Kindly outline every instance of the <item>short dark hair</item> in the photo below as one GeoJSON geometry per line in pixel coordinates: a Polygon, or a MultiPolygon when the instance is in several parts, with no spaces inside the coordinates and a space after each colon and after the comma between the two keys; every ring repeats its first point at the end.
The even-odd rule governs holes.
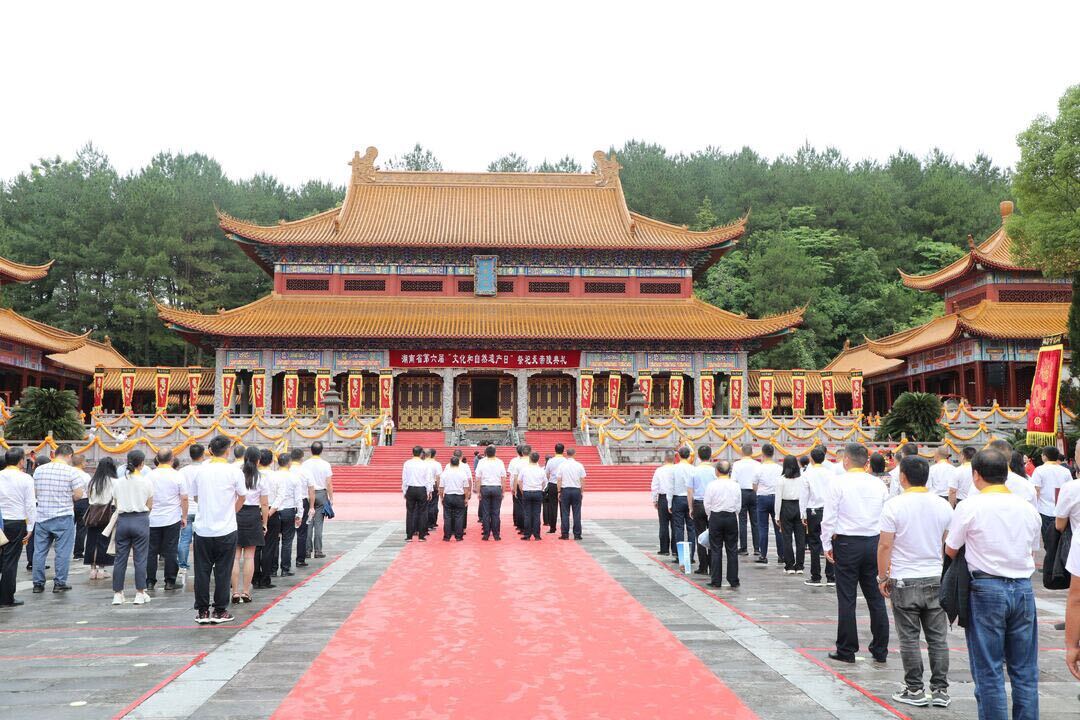
{"type": "Polygon", "coordinates": [[[565,445],[560,442],[555,444],[554,449],[556,454],[562,454],[565,450],[565,445]]]}
{"type": "Polygon", "coordinates": [[[20,467],[25,457],[25,452],[23,448],[19,447],[13,447],[6,450],[5,457],[6,466],[15,467],[21,469],[20,467]]]}
{"type": "Polygon", "coordinates": [[[290,452],[290,454],[292,461],[298,461],[302,460],[304,456],[304,451],[300,448],[293,448],[290,452]]]}
{"type": "Polygon", "coordinates": [[[201,460],[205,453],[205,449],[203,445],[196,443],[190,446],[188,451],[190,459],[194,462],[201,460]]]}
{"type": "Polygon", "coordinates": [[[530,453],[529,458],[532,463],[538,463],[540,459],[539,453],[534,451],[530,453]]]}
{"type": "Polygon", "coordinates": [[[976,454],[978,452],[974,446],[965,446],[962,450],[962,454],[963,458],[967,461],[972,461],[976,454]]]}
{"type": "Polygon", "coordinates": [[[460,456],[456,454],[451,456],[450,465],[455,467],[459,465],[461,460],[460,456]]]}
{"type": "Polygon", "coordinates": [[[732,467],[730,460],[722,459],[716,463],[716,470],[719,475],[730,475],[732,467]]]}
{"type": "MultiPolygon", "coordinates": [[[[886,464],[885,456],[878,452],[874,452],[869,456],[869,461],[871,472],[876,473],[881,473],[885,472],[886,464]]],[[[906,455],[905,455],[905,457],[911,457],[906,455]]]]}
{"type": "Polygon", "coordinates": [[[65,457],[73,455],[74,451],[72,445],[65,443],[60,443],[56,448],[54,452],[54,456],[65,457]]]}
{"type": "Polygon", "coordinates": [[[576,448],[573,447],[566,449],[566,453],[568,457],[574,457],[576,454],[576,448]]]}
{"type": "Polygon", "coordinates": [[[707,445],[702,445],[698,447],[697,452],[698,458],[703,461],[707,461],[711,457],[712,453],[711,447],[707,445]]]}
{"type": "Polygon", "coordinates": [[[532,452],[532,448],[530,444],[526,444],[522,446],[522,454],[526,456],[530,456],[532,452]]]}
{"type": "Polygon", "coordinates": [[[1006,455],[1007,457],[1011,455],[1013,448],[1011,444],[1008,440],[1001,438],[996,438],[989,443],[988,447],[999,451],[1006,455]]]}
{"type": "Polygon", "coordinates": [[[495,457],[497,451],[495,445],[487,445],[484,451],[485,456],[491,458],[495,457]]]}
{"type": "Polygon", "coordinates": [[[1047,446],[1041,449],[1041,454],[1045,457],[1047,461],[1056,462],[1061,460],[1061,454],[1058,448],[1054,446],[1047,446]]]}
{"type": "Polygon", "coordinates": [[[1002,453],[993,449],[984,449],[976,453],[972,460],[972,470],[980,475],[984,482],[991,484],[1004,484],[1008,474],[1008,458],[1002,453]]]}
{"type": "Polygon", "coordinates": [[[743,455],[748,457],[753,454],[753,447],[751,443],[746,443],[741,446],[741,451],[743,455]]]}
{"type": "Polygon", "coordinates": [[[811,460],[816,464],[820,464],[824,462],[826,457],[826,452],[824,447],[820,445],[816,445],[811,449],[810,454],[811,460]]]}
{"type": "Polygon", "coordinates": [[[912,442],[907,442],[899,448],[899,453],[905,457],[911,457],[918,456],[919,452],[917,443],[912,442]]]}
{"type": "Polygon", "coordinates": [[[310,450],[312,455],[315,456],[321,455],[323,448],[323,444],[318,441],[311,443],[310,450]]]}
{"type": "Polygon", "coordinates": [[[679,457],[685,460],[689,458],[691,454],[690,448],[684,444],[678,449],[678,453],[679,457]]]}
{"type": "Polygon", "coordinates": [[[844,454],[859,466],[863,466],[867,464],[868,460],[868,452],[865,446],[859,443],[848,443],[843,448],[844,454]]]}
{"type": "Polygon", "coordinates": [[[209,451],[212,456],[219,457],[224,454],[232,443],[232,441],[227,437],[223,435],[216,435],[210,442],[208,446],[209,451]]]}
{"type": "Polygon", "coordinates": [[[412,452],[413,457],[421,457],[424,452],[424,447],[417,445],[413,447],[412,452]]]}
{"type": "Polygon", "coordinates": [[[238,443],[233,448],[233,454],[236,459],[243,459],[245,455],[246,451],[246,446],[238,443]]]}
{"type": "Polygon", "coordinates": [[[762,446],[761,451],[762,455],[767,458],[771,458],[774,456],[775,450],[771,444],[767,443],[762,446]]]}
{"type": "Polygon", "coordinates": [[[909,485],[917,487],[923,487],[927,484],[929,472],[929,463],[923,458],[916,456],[906,456],[900,462],[900,473],[907,481],[909,485]]]}
{"type": "Polygon", "coordinates": [[[268,449],[262,449],[260,452],[259,464],[264,467],[268,467],[272,464],[274,460],[274,456],[272,451],[268,449]]]}
{"type": "Polygon", "coordinates": [[[279,468],[284,468],[289,466],[291,462],[291,453],[287,452],[283,452],[278,455],[277,461],[279,468]]]}
{"type": "Polygon", "coordinates": [[[436,455],[436,449],[434,448],[428,448],[427,451],[427,456],[430,458],[434,458],[436,455]]]}

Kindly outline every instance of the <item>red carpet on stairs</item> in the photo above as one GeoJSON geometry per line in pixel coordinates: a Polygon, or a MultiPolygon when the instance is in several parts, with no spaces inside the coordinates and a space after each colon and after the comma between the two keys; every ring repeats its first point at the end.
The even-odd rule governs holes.
{"type": "Polygon", "coordinates": [[[280,720],[303,718],[450,718],[466,720],[493,718],[667,718],[697,712],[708,718],[756,718],[737,696],[574,541],[519,541],[510,527],[501,543],[481,541],[470,517],[470,532],[463,543],[441,541],[441,534],[407,545],[343,624],[272,716],[280,720]]]}

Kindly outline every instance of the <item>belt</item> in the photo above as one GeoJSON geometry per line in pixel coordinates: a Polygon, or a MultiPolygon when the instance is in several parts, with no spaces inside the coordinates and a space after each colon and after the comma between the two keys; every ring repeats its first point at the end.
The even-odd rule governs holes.
{"type": "Polygon", "coordinates": [[[1003,581],[1015,580],[1019,578],[1010,578],[1002,576],[994,575],[977,570],[971,570],[970,575],[972,579],[1005,580],[1003,581]]]}
{"type": "Polygon", "coordinates": [[[735,516],[737,512],[733,511],[713,511],[711,513],[722,517],[725,516],[735,516]]]}

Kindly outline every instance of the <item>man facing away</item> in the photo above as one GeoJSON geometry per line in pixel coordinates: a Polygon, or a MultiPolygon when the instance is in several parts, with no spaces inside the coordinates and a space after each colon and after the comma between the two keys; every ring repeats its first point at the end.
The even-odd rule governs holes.
{"type": "Polygon", "coordinates": [[[778,563],[783,561],[782,541],[780,529],[776,524],[775,505],[775,495],[782,473],[782,466],[774,461],[775,448],[770,444],[764,444],[761,449],[762,461],[755,480],[754,489],[756,497],[756,509],[758,516],[759,545],[760,555],[754,562],[761,564],[768,563],[769,532],[771,527],[774,534],[778,563]]]}
{"type": "Polygon", "coordinates": [[[966,499],[973,492],[972,467],[972,461],[977,451],[973,446],[967,446],[962,449],[962,461],[949,477],[949,501],[955,508],[958,503],[966,499]]]}
{"type": "Polygon", "coordinates": [[[968,623],[965,629],[969,660],[980,718],[1008,718],[1009,712],[1003,668],[1007,668],[1012,690],[1012,719],[1017,720],[1035,720],[1039,717],[1038,686],[1038,630],[1035,600],[1030,577],[1035,571],[1032,552],[1042,530],[1039,514],[1024,500],[1011,493],[1005,485],[1009,463],[1003,454],[992,448],[977,453],[971,463],[974,491],[956,509],[948,530],[945,552],[954,559],[962,546],[971,576],[970,585],[968,623]]]}
{"type": "Polygon", "coordinates": [[[913,442],[906,442],[897,450],[897,457],[895,465],[889,472],[889,497],[895,497],[899,495],[903,492],[899,480],[900,466],[904,457],[919,457],[919,452],[917,444],[913,442]]]}
{"type": "Polygon", "coordinates": [[[516,445],[515,450],[517,456],[511,459],[506,468],[512,500],[512,514],[513,524],[520,534],[524,529],[524,515],[522,499],[515,490],[519,472],[523,465],[528,465],[528,459],[524,445],[516,445]]]}
{"type": "Polygon", "coordinates": [[[194,529],[194,586],[196,622],[200,624],[229,622],[235,618],[227,610],[230,598],[230,585],[237,538],[236,513],[242,505],[246,488],[241,466],[228,463],[227,455],[231,442],[227,437],[218,435],[209,443],[210,461],[195,475],[191,492],[200,506],[194,529]],[[210,611],[210,590],[211,574],[214,580],[213,612],[210,611]]]}
{"type": "Polygon", "coordinates": [[[688,494],[693,481],[694,467],[690,461],[691,453],[689,446],[682,445],[677,452],[679,459],[673,469],[672,494],[672,513],[674,520],[675,561],[678,562],[677,545],[685,539],[689,541],[690,560],[693,564],[696,542],[693,536],[694,531],[688,494]]]}
{"type": "MultiPolygon", "coordinates": [[[[1036,489],[1038,497],[1038,510],[1041,517],[1042,535],[1044,542],[1047,533],[1054,526],[1056,514],[1056,505],[1060,489],[1072,479],[1071,471],[1061,463],[1062,457],[1058,449],[1053,446],[1047,446],[1041,450],[1042,462],[1033,472],[1031,480],[1036,489]]],[[[37,566],[36,557],[33,565],[37,566]]]]}
{"type": "Polygon", "coordinates": [[[659,533],[660,555],[669,555],[675,550],[672,544],[673,534],[673,518],[671,511],[672,478],[675,455],[674,451],[666,450],[663,454],[663,464],[655,470],[652,478],[650,492],[653,505],[657,511],[659,526],[659,533]]]}
{"type": "Polygon", "coordinates": [[[311,457],[301,464],[309,484],[309,504],[313,509],[313,518],[307,542],[307,554],[319,559],[325,557],[323,546],[324,506],[329,501],[332,505],[333,499],[333,492],[332,467],[326,460],[321,457],[324,445],[320,442],[313,442],[310,448],[311,457]]]}
{"type": "Polygon", "coordinates": [[[192,494],[193,481],[195,476],[208,460],[205,456],[205,449],[203,445],[196,443],[188,448],[190,462],[179,470],[184,480],[184,490],[188,498],[187,514],[186,523],[182,526],[177,551],[178,566],[181,573],[186,574],[189,568],[190,545],[191,545],[195,518],[198,511],[198,506],[192,494]]]}
{"type": "Polygon", "coordinates": [[[568,533],[571,526],[570,517],[571,511],[573,514],[572,530],[575,540],[580,540],[582,536],[581,507],[582,502],[583,484],[586,474],[585,468],[576,458],[576,448],[569,448],[566,452],[567,458],[560,465],[557,472],[557,491],[559,499],[562,529],[560,539],[568,539],[568,533]]]}
{"type": "Polygon", "coordinates": [[[544,467],[547,477],[547,481],[544,492],[542,523],[547,527],[547,533],[555,533],[559,508],[558,473],[559,468],[566,460],[564,453],[566,449],[563,443],[556,443],[554,447],[555,455],[546,461],[544,467]]]}
{"type": "MultiPolygon", "coordinates": [[[[723,561],[722,556],[726,553],[727,563],[727,578],[729,586],[734,589],[740,586],[738,571],[738,523],[736,515],[742,505],[742,496],[741,489],[731,476],[732,464],[726,460],[721,460],[715,466],[714,477],[706,487],[703,497],[703,504],[708,516],[710,570],[710,586],[721,587],[723,561]]],[[[706,463],[701,467],[712,467],[706,463]]]]}
{"type": "MultiPolygon", "coordinates": [[[[1010,468],[1005,485],[1012,493],[1025,500],[1038,511],[1038,491],[1030,480],[1025,476],[1014,473],[1010,462],[1010,468]]],[[[1008,440],[999,438],[990,442],[987,446],[1000,452],[1007,458],[1011,459],[1014,453],[1013,447],[1008,440]]]]}
{"type": "Polygon", "coordinates": [[[33,593],[44,592],[46,563],[49,549],[55,544],[55,567],[53,593],[60,593],[71,589],[67,582],[70,563],[72,558],[75,532],[73,503],[83,496],[82,475],[69,463],[74,453],[71,444],[63,443],[56,447],[51,461],[37,467],[33,474],[36,503],[36,520],[34,524],[33,593]]]}
{"type": "Polygon", "coordinates": [[[802,474],[802,486],[799,502],[811,557],[810,578],[804,581],[805,585],[816,587],[835,586],[834,567],[830,561],[825,560],[825,578],[823,582],[821,571],[821,563],[823,555],[821,536],[821,525],[826,497],[835,475],[823,465],[826,455],[824,447],[817,444],[810,452],[810,463],[802,474]]]}
{"type": "Polygon", "coordinates": [[[691,517],[694,528],[694,537],[693,542],[697,544],[697,574],[708,575],[710,571],[709,548],[699,543],[697,538],[709,528],[709,516],[704,505],[704,496],[706,488],[716,478],[716,469],[710,462],[712,454],[711,448],[707,445],[703,445],[698,448],[697,452],[699,463],[694,470],[691,485],[688,491],[688,499],[691,509],[691,517]]]}
{"type": "Polygon", "coordinates": [[[949,651],[947,642],[948,620],[940,600],[943,543],[953,512],[948,500],[930,491],[927,485],[931,469],[925,460],[916,456],[904,456],[899,464],[898,480],[903,492],[885,502],[881,518],[881,530],[877,558],[879,588],[883,596],[890,599],[905,673],[903,689],[891,696],[894,701],[916,706],[948,707],[951,702],[948,692],[949,651]],[[925,695],[923,682],[923,666],[919,641],[920,629],[924,630],[930,665],[930,698],[925,695]]]}
{"type": "Polygon", "coordinates": [[[856,591],[860,588],[869,610],[872,639],[868,648],[874,660],[879,663],[887,662],[889,627],[887,611],[877,583],[877,552],[880,530],[880,518],[888,490],[879,479],[867,473],[868,454],[865,447],[857,443],[850,443],[844,449],[845,474],[834,479],[828,491],[822,520],[822,541],[826,557],[835,564],[838,621],[836,649],[828,655],[833,660],[854,664],[859,642],[856,621],[856,591]]]}
{"type": "Polygon", "coordinates": [[[429,471],[433,474],[433,488],[432,499],[428,502],[427,512],[428,530],[433,530],[438,527],[439,507],[439,491],[442,471],[442,467],[440,463],[436,458],[437,453],[435,448],[427,448],[425,454],[425,461],[429,467],[429,471]]]}
{"type": "Polygon", "coordinates": [[[85,522],[85,514],[89,507],[89,499],[86,495],[86,488],[91,478],[89,474],[85,472],[85,455],[79,454],[74,454],[71,459],[71,465],[80,475],[83,497],[74,502],[75,535],[74,540],[73,559],[80,559],[84,556],[86,531],[85,522]]]}
{"type": "Polygon", "coordinates": [[[424,458],[425,450],[419,445],[413,448],[412,457],[403,464],[402,473],[402,493],[406,503],[406,542],[410,542],[415,534],[421,542],[425,542],[428,531],[427,504],[431,499],[434,488],[434,477],[424,458]]]}
{"type": "Polygon", "coordinates": [[[280,517],[281,547],[280,562],[280,576],[285,577],[296,574],[291,570],[293,555],[293,543],[302,522],[302,514],[304,503],[308,498],[308,486],[305,478],[299,471],[294,471],[292,453],[286,452],[278,455],[278,481],[284,488],[284,493],[278,513],[280,517]]]}
{"type": "Polygon", "coordinates": [[[949,501],[949,481],[955,470],[951,462],[951,451],[947,445],[941,445],[935,451],[934,463],[930,466],[927,487],[929,492],[949,501]]]}
{"type": "Polygon", "coordinates": [[[310,533],[310,514],[312,509],[313,497],[312,484],[303,466],[304,454],[302,448],[293,448],[290,452],[291,460],[289,470],[294,476],[294,481],[299,484],[303,494],[302,506],[298,512],[302,521],[296,527],[296,567],[303,567],[307,566],[306,558],[308,557],[308,537],[310,533]]]}
{"type": "Polygon", "coordinates": [[[507,476],[507,472],[502,460],[496,457],[496,447],[489,444],[485,449],[484,456],[477,462],[474,475],[479,487],[481,508],[482,540],[487,541],[492,534],[497,542],[501,539],[501,504],[503,493],[503,484],[507,476]]]}
{"type": "Polygon", "coordinates": [[[755,556],[759,556],[758,520],[756,506],[756,494],[754,490],[757,475],[760,469],[760,463],[752,457],[753,449],[752,444],[744,444],[741,448],[742,457],[732,465],[732,477],[740,487],[741,493],[741,504],[738,517],[739,524],[740,542],[739,555],[748,555],[747,534],[747,527],[749,523],[752,547],[755,556]]]}
{"type": "Polygon", "coordinates": [[[146,588],[154,591],[157,581],[158,556],[164,558],[164,590],[173,590],[177,588],[176,581],[179,569],[177,561],[179,536],[182,528],[187,522],[188,498],[184,476],[173,467],[173,455],[171,450],[163,449],[156,454],[156,467],[148,473],[147,478],[153,488],[153,501],[149,516],[149,546],[146,568],[146,588]]]}

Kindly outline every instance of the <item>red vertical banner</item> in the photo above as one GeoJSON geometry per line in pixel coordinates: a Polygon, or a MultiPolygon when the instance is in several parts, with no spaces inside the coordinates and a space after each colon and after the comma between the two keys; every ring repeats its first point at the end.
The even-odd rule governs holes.
{"type": "Polygon", "coordinates": [[[581,371],[579,379],[579,408],[587,413],[592,407],[594,376],[591,372],[581,371]]]}
{"type": "Polygon", "coordinates": [[[236,379],[236,375],[234,369],[227,368],[222,371],[221,380],[221,390],[222,406],[223,412],[227,413],[231,412],[234,402],[236,379]]]}
{"type": "Polygon", "coordinates": [[[391,414],[393,407],[393,375],[389,372],[382,372],[379,378],[379,408],[383,415],[387,415],[391,414]]]}
{"type": "Polygon", "coordinates": [[[672,415],[678,415],[681,411],[683,400],[683,389],[684,379],[682,375],[676,374],[672,374],[669,379],[669,409],[672,415]]]}
{"type": "Polygon", "coordinates": [[[715,403],[715,378],[711,375],[702,375],[699,379],[699,389],[701,400],[702,409],[705,416],[711,416],[715,403]]]}
{"type": "Polygon", "coordinates": [[[610,373],[608,379],[608,409],[613,413],[618,411],[620,403],[621,381],[621,375],[617,373],[610,373]]]}
{"type": "Polygon", "coordinates": [[[759,378],[759,391],[760,407],[763,414],[771,414],[774,406],[774,378],[771,370],[766,371],[761,371],[759,378]]]}
{"type": "Polygon", "coordinates": [[[734,375],[729,378],[729,410],[732,415],[740,414],[743,410],[744,384],[744,378],[740,375],[734,375]]]}
{"type": "Polygon", "coordinates": [[[1047,446],[1055,444],[1058,428],[1061,372],[1063,363],[1063,342],[1060,336],[1043,339],[1043,344],[1038,353],[1031,391],[1028,413],[1026,441],[1029,445],[1047,446]]]}
{"type": "Polygon", "coordinates": [[[850,380],[851,384],[852,414],[861,414],[864,406],[863,387],[863,383],[862,372],[857,370],[852,370],[850,380]]]}
{"type": "Polygon", "coordinates": [[[189,413],[196,416],[198,412],[198,402],[200,393],[202,377],[201,369],[196,367],[188,367],[188,397],[189,413]]]}
{"type": "Polygon", "coordinates": [[[136,369],[134,368],[123,368],[121,371],[121,385],[122,405],[124,413],[130,413],[132,409],[136,369]]]}
{"type": "Polygon", "coordinates": [[[362,413],[363,395],[363,375],[359,372],[349,372],[347,384],[348,393],[347,402],[347,408],[350,414],[358,415],[362,413]]]}
{"type": "Polygon", "coordinates": [[[263,369],[257,368],[252,372],[251,385],[251,402],[254,415],[264,415],[266,408],[266,375],[263,369]]]}
{"type": "Polygon", "coordinates": [[[329,369],[319,369],[316,375],[316,384],[315,403],[317,411],[324,409],[324,401],[325,395],[331,387],[331,377],[329,369]]]}
{"type": "Polygon", "coordinates": [[[102,366],[97,366],[94,371],[93,384],[93,412],[101,413],[103,407],[103,399],[104,387],[105,371],[102,366]]]}
{"type": "Polygon", "coordinates": [[[647,372],[644,371],[639,373],[638,380],[638,386],[644,397],[644,410],[646,415],[650,414],[651,407],[653,384],[653,377],[647,372]]]}
{"type": "Polygon", "coordinates": [[[834,413],[836,408],[835,397],[835,380],[832,371],[822,371],[821,376],[822,397],[823,413],[830,414],[834,413]]]}
{"type": "Polygon", "coordinates": [[[296,413],[298,406],[299,382],[299,376],[295,373],[286,373],[283,382],[283,407],[286,415],[292,415],[296,413]]]}
{"type": "Polygon", "coordinates": [[[161,414],[167,410],[171,377],[171,371],[166,368],[157,368],[155,376],[155,407],[156,413],[161,414]]]}
{"type": "Polygon", "coordinates": [[[806,408],[806,378],[805,371],[801,370],[792,370],[792,406],[795,413],[801,414],[805,412],[806,408]]]}

